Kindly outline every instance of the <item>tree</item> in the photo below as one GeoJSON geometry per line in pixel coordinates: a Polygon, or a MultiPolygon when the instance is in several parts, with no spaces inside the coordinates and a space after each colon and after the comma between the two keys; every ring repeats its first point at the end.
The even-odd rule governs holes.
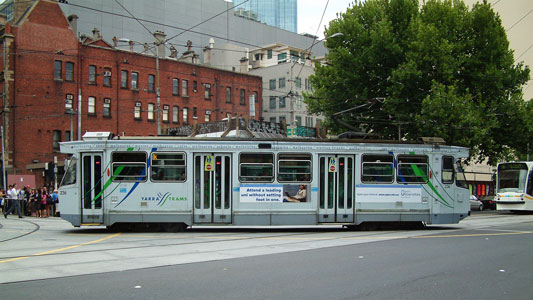
{"type": "Polygon", "coordinates": [[[448,1],[428,0],[420,6],[418,0],[368,0],[356,3],[330,23],[325,32],[326,37],[340,31],[344,36],[328,39],[325,43],[329,51],[326,57],[327,64],[317,65],[311,80],[314,89],[312,94],[305,94],[305,100],[311,112],[325,114],[327,126],[334,132],[341,132],[351,128],[363,128],[386,138],[415,139],[422,136],[438,136],[444,138],[448,144],[470,147],[473,155],[481,159],[488,157],[495,162],[505,157],[511,150],[525,153],[527,144],[533,133],[526,125],[533,121],[532,106],[524,102],[521,89],[529,79],[529,67],[515,61],[499,17],[486,2],[475,4],[471,9],[461,0],[448,1]]]}

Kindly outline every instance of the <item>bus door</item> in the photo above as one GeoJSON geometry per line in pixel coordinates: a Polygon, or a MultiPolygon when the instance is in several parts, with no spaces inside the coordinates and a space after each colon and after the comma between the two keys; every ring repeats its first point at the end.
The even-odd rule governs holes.
{"type": "Polygon", "coordinates": [[[82,225],[97,224],[102,224],[103,222],[103,187],[103,168],[102,153],[81,153],[81,178],[82,176],[81,186],[82,225]]]}
{"type": "Polygon", "coordinates": [[[232,223],[232,203],[232,187],[231,158],[231,154],[209,153],[195,153],[194,158],[194,223],[232,223]]]}
{"type": "Polygon", "coordinates": [[[319,222],[323,223],[326,222],[347,222],[352,223],[354,220],[354,189],[355,185],[354,178],[354,169],[355,159],[353,155],[319,155],[319,222]]]}

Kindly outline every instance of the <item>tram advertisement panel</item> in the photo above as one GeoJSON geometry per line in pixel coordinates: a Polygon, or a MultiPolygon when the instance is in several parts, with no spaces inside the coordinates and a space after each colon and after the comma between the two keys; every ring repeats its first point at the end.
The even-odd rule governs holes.
{"type": "Polygon", "coordinates": [[[422,203],[422,187],[418,185],[408,186],[399,186],[377,185],[356,185],[356,198],[358,202],[397,202],[399,201],[409,203],[422,203]]]}
{"type": "Polygon", "coordinates": [[[302,185],[292,184],[242,184],[240,188],[240,202],[247,203],[256,203],[289,202],[308,202],[307,195],[308,185],[300,184],[302,185]]]}

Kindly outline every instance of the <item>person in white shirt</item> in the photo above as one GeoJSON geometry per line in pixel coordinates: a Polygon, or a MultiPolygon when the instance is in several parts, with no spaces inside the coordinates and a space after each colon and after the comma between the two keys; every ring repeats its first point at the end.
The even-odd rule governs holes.
{"type": "Polygon", "coordinates": [[[7,197],[10,201],[10,206],[6,213],[4,215],[5,219],[16,207],[18,214],[18,218],[23,218],[21,210],[20,201],[18,198],[18,192],[16,188],[16,184],[11,184],[13,185],[10,185],[7,193],[7,197]]]}

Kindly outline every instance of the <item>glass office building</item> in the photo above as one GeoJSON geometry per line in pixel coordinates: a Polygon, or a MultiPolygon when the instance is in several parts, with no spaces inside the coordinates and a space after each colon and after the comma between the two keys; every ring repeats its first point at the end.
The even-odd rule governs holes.
{"type": "Polygon", "coordinates": [[[296,33],[297,31],[297,0],[250,0],[245,3],[245,0],[233,0],[235,7],[236,14],[245,17],[253,19],[263,23],[296,33]]]}

